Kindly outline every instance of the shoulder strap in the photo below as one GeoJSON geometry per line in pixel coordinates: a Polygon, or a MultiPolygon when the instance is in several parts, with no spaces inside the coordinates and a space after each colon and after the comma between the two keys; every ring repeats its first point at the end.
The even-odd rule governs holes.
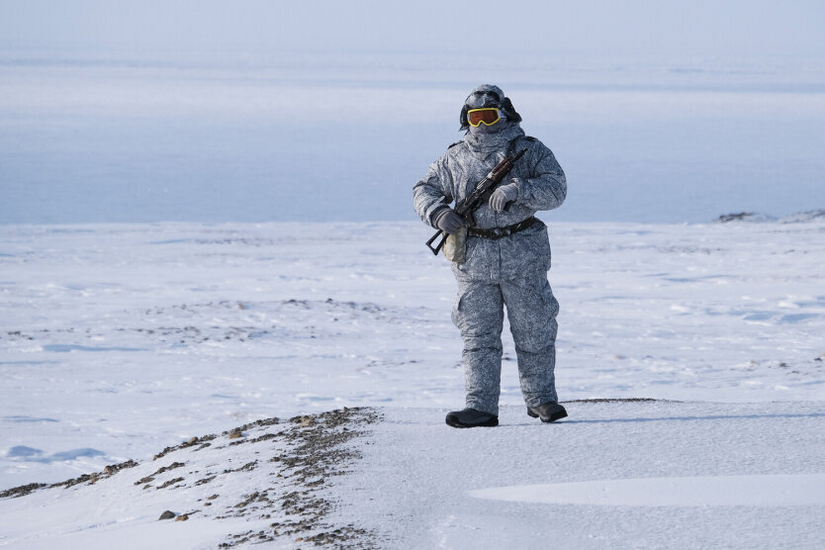
{"type": "Polygon", "coordinates": [[[520,139],[526,140],[530,142],[534,142],[538,140],[535,137],[523,135],[524,136],[519,136],[513,139],[510,143],[508,147],[508,156],[512,157],[516,152],[517,148],[517,144],[520,139]]]}

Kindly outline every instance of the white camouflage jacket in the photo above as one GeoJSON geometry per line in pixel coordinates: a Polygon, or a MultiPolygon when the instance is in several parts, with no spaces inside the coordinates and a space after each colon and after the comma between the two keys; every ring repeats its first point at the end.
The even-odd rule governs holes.
{"type": "MultiPolygon", "coordinates": [[[[517,182],[518,198],[505,212],[496,213],[485,203],[475,213],[476,227],[485,229],[513,225],[531,217],[538,211],[555,209],[565,201],[567,188],[565,175],[550,149],[535,138],[525,136],[522,130],[516,126],[515,137],[507,147],[486,154],[472,149],[467,139],[451,145],[441,157],[431,164],[427,173],[413,188],[415,210],[424,222],[434,227],[433,214],[443,206],[463,199],[486,174],[508,154],[513,154],[526,147],[526,152],[505,178],[503,183],[517,182]]],[[[453,271],[459,279],[484,280],[510,279],[546,273],[550,266],[550,249],[546,226],[539,222],[521,232],[495,240],[472,236],[468,239],[467,260],[464,264],[453,264],[453,271]]]]}

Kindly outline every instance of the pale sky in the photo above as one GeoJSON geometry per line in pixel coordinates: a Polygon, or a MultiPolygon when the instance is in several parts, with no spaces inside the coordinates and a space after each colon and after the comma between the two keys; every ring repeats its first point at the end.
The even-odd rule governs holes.
{"type": "Polygon", "coordinates": [[[539,0],[476,1],[416,0],[408,2],[382,1],[178,0],[0,0],[0,48],[55,50],[119,50],[138,54],[143,51],[181,50],[271,53],[286,51],[372,51],[483,54],[487,51],[553,53],[636,53],[740,55],[745,54],[825,55],[825,2],[818,0],[600,0],[543,1],[539,0]]]}

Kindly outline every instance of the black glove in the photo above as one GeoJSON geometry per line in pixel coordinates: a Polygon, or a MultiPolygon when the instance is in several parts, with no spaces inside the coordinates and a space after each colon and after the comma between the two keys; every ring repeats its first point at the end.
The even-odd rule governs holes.
{"type": "Polygon", "coordinates": [[[457,232],[466,225],[462,217],[457,214],[450,207],[446,207],[435,213],[434,222],[437,228],[449,234],[453,234],[457,232]]]}

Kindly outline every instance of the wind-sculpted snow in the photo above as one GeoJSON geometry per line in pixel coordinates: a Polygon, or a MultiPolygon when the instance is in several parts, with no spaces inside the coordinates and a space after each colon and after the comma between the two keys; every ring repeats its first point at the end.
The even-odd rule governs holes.
{"type": "Polygon", "coordinates": [[[818,549],[825,543],[820,518],[825,511],[825,436],[825,410],[821,402],[723,403],[628,399],[600,399],[565,402],[570,417],[550,425],[528,417],[522,406],[502,407],[498,429],[454,430],[432,420],[437,411],[417,408],[386,408],[384,421],[376,426],[356,472],[342,480],[340,488],[350,499],[337,513],[343,519],[360,513],[362,527],[392,536],[385,548],[449,548],[460,549],[547,548],[596,550],[638,548],[674,549],[723,548],[742,550],[785,548],[818,549]],[[386,452],[403,446],[408,452],[386,452]]]}
{"type": "Polygon", "coordinates": [[[188,345],[240,342],[260,340],[274,344],[290,339],[356,337],[363,332],[363,324],[389,324],[404,325],[417,318],[425,326],[429,321],[413,308],[386,308],[373,303],[342,302],[329,298],[325,300],[285,300],[277,302],[235,302],[225,301],[157,307],[143,311],[123,311],[113,315],[121,315],[124,322],[132,325],[101,327],[96,319],[89,319],[84,323],[74,323],[70,328],[42,329],[25,332],[10,331],[0,336],[8,342],[23,342],[38,345],[48,352],[97,351],[154,351],[188,345]],[[103,346],[93,344],[104,340],[128,342],[132,347],[103,346]],[[48,343],[56,340],[76,343],[48,343]]]}
{"type": "Polygon", "coordinates": [[[817,506],[825,505],[825,474],[784,474],[737,476],[707,476],[625,479],[553,484],[542,484],[479,490],[470,494],[475,497],[514,502],[619,506],[646,506],[650,507],[673,506],[687,507],[728,506],[768,507],[817,506]]]}

